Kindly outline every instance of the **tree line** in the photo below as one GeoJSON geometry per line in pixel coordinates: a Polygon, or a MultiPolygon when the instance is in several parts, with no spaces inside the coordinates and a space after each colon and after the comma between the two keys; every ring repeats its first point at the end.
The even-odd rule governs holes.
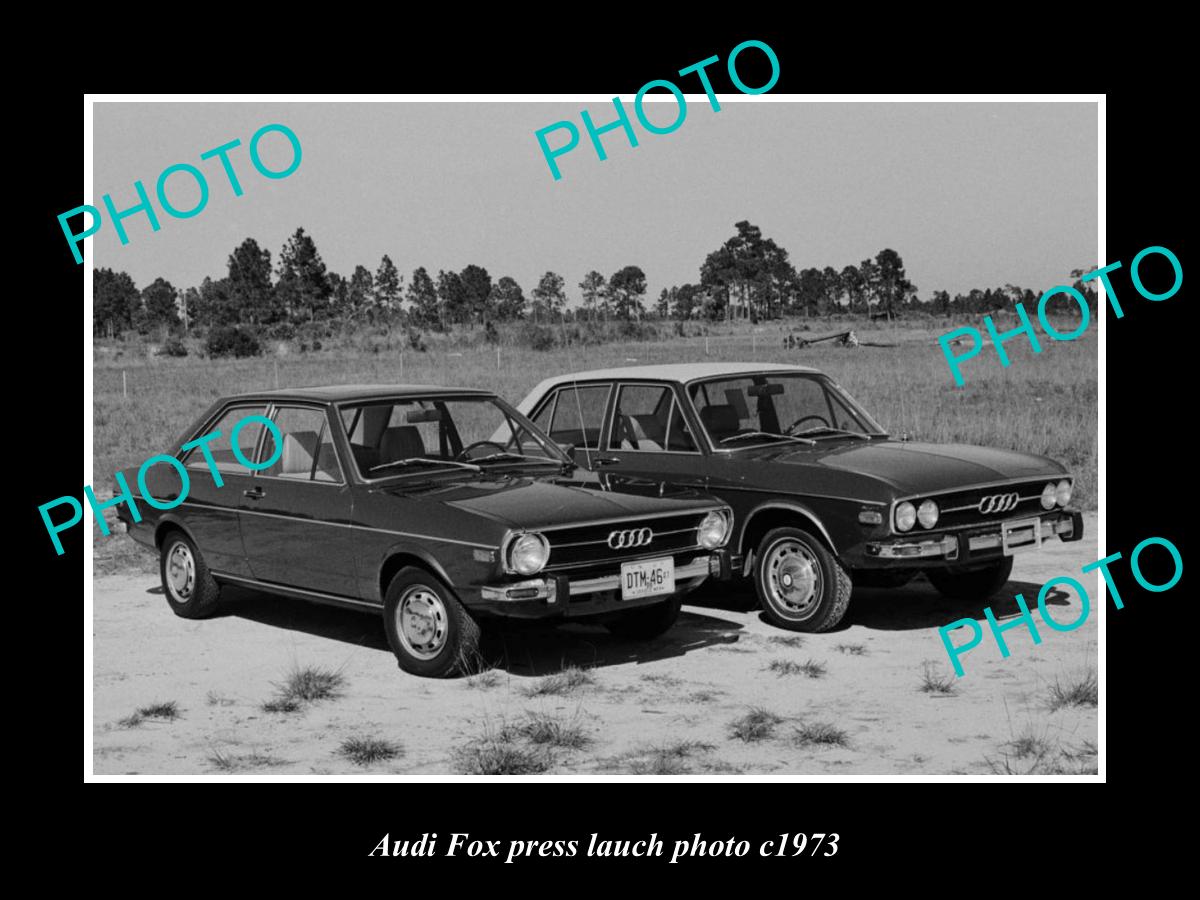
{"type": "MultiPolygon", "coordinates": [[[[425,267],[416,267],[407,280],[386,253],[374,272],[359,264],[348,278],[328,270],[311,236],[300,227],[286,242],[274,267],[270,252],[248,237],[229,255],[225,277],[206,277],[199,286],[179,289],[160,276],[140,291],[129,274],[105,268],[95,269],[93,286],[95,334],[111,336],[131,330],[147,333],[164,327],[186,331],[232,325],[247,326],[255,331],[285,333],[289,327],[318,322],[400,324],[443,331],[451,326],[517,320],[558,321],[568,313],[565,278],[548,270],[527,296],[516,280],[506,275],[494,281],[486,268],[470,263],[461,272],[440,270],[434,278],[425,267]]],[[[645,315],[646,276],[639,266],[629,264],[606,278],[596,270],[588,273],[579,286],[589,314],[632,320],[645,315]]]]}
{"type": "MultiPolygon", "coordinates": [[[[900,253],[888,248],[854,266],[795,269],[786,250],[748,221],[735,222],[735,234],[704,258],[697,282],[664,288],[650,311],[646,306],[646,275],[638,265],[628,265],[607,276],[590,270],[578,284],[580,305],[569,310],[565,278],[548,270],[527,296],[518,281],[506,275],[494,280],[486,268],[472,263],[460,271],[439,270],[435,278],[424,266],[414,269],[407,280],[386,253],[374,271],[359,264],[348,277],[328,270],[311,236],[300,227],[286,242],[273,266],[271,253],[249,237],[229,255],[224,277],[206,277],[200,285],[179,289],[160,276],[140,291],[129,274],[102,267],[94,271],[94,332],[111,337],[132,329],[144,333],[165,328],[176,333],[225,326],[245,326],[256,333],[284,336],[305,323],[368,324],[390,328],[396,324],[434,330],[518,320],[550,323],[568,319],[637,321],[648,315],[714,321],[743,318],[755,321],[785,316],[820,316],[838,312],[891,318],[908,309],[940,314],[993,312],[1019,302],[1034,306],[1040,293],[1012,285],[955,294],[937,290],[924,302],[908,277],[900,253]]],[[[1086,270],[1074,270],[1075,286],[1095,308],[1095,287],[1079,280],[1086,270]]]]}

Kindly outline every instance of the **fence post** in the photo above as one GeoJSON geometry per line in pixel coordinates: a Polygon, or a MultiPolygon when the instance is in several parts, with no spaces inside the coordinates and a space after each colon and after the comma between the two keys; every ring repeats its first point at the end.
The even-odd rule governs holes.
{"type": "Polygon", "coordinates": [[[706,334],[705,339],[705,356],[709,355],[709,338],[706,334]]]}
{"type": "Polygon", "coordinates": [[[402,348],[399,352],[399,373],[401,381],[403,380],[404,376],[404,359],[403,352],[402,348]]]}
{"type": "Polygon", "coordinates": [[[279,389],[278,361],[277,358],[274,362],[274,383],[275,389],[279,389]]]}
{"type": "Polygon", "coordinates": [[[501,367],[501,350],[499,346],[496,347],[496,353],[497,371],[500,371],[501,367]]]}
{"type": "Polygon", "coordinates": [[[752,355],[756,355],[756,348],[757,338],[756,334],[752,334],[752,355]]]}
{"type": "Polygon", "coordinates": [[[123,398],[127,400],[128,397],[126,371],[122,369],[122,382],[123,398]]]}

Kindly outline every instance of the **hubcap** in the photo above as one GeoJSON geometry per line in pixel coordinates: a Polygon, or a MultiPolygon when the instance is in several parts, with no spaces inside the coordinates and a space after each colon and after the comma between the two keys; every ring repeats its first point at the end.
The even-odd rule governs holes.
{"type": "Polygon", "coordinates": [[[796,540],[785,538],[772,545],[764,555],[764,580],[767,598],[779,615],[790,620],[802,621],[816,613],[823,591],[823,578],[819,561],[809,547],[796,540]]]}
{"type": "Polygon", "coordinates": [[[427,660],[436,657],[445,646],[448,634],[448,616],[441,598],[433,591],[423,585],[415,585],[405,591],[396,607],[395,618],[396,631],[404,648],[415,657],[427,660]]]}
{"type": "Polygon", "coordinates": [[[190,549],[186,544],[181,542],[173,545],[169,552],[166,567],[166,583],[174,599],[179,602],[184,603],[190,600],[195,584],[195,561],[190,549]]]}

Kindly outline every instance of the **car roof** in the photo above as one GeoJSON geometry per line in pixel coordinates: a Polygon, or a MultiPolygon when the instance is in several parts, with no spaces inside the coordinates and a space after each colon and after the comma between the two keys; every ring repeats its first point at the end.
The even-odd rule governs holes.
{"type": "Polygon", "coordinates": [[[493,396],[495,392],[473,388],[460,388],[432,385],[408,384],[387,385],[335,385],[269,390],[233,395],[222,399],[229,400],[261,399],[270,401],[289,400],[298,400],[328,403],[337,403],[418,395],[472,395],[493,396]]]}
{"type": "Polygon", "coordinates": [[[608,368],[553,376],[542,381],[528,394],[526,399],[536,399],[553,387],[574,381],[644,379],[688,383],[709,378],[771,372],[819,373],[820,370],[805,366],[771,363],[741,362],[711,362],[707,363],[689,363],[661,364],[608,368]]]}

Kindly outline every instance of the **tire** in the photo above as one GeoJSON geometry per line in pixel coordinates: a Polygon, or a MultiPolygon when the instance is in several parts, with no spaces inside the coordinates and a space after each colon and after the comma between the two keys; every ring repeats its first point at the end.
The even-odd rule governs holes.
{"type": "Polygon", "coordinates": [[[452,591],[430,572],[419,567],[406,567],[397,573],[389,585],[385,596],[384,621],[388,641],[401,669],[412,674],[428,677],[445,677],[466,672],[477,655],[481,632],[479,625],[469,614],[452,591]]]}
{"type": "Polygon", "coordinates": [[[982,568],[968,570],[944,569],[926,569],[925,573],[929,580],[941,594],[951,599],[966,601],[986,601],[996,594],[1009,579],[1013,566],[1013,557],[1009,556],[982,568]]]}
{"type": "Polygon", "coordinates": [[[676,597],[652,606],[629,611],[606,623],[608,630],[615,635],[622,637],[643,640],[656,638],[670,629],[675,623],[679,616],[682,604],[682,597],[676,597]]]}
{"type": "Polygon", "coordinates": [[[771,529],[761,540],[756,551],[754,567],[755,587],[765,615],[772,624],[790,631],[817,632],[830,630],[841,621],[849,605],[852,589],[852,583],[849,574],[820,540],[804,529],[792,527],[771,529]]]}
{"type": "Polygon", "coordinates": [[[188,619],[203,619],[211,616],[218,610],[221,589],[212,576],[202,556],[193,541],[183,531],[173,530],[166,534],[160,548],[160,574],[164,594],[171,609],[178,616],[188,619]]]}

